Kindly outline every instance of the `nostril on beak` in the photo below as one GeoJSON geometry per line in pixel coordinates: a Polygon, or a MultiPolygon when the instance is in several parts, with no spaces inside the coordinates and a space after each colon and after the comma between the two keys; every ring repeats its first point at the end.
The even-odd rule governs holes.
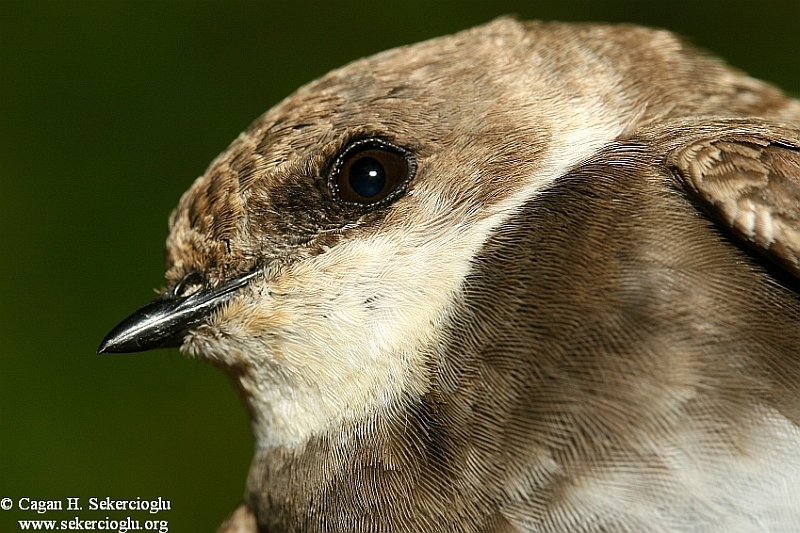
{"type": "Polygon", "coordinates": [[[175,286],[171,291],[173,296],[178,297],[187,297],[203,288],[207,285],[207,280],[199,271],[193,270],[184,276],[175,286]]]}

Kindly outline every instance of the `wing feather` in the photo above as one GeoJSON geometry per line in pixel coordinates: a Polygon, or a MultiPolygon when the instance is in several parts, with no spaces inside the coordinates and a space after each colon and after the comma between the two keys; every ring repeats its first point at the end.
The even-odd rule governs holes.
{"type": "Polygon", "coordinates": [[[674,163],[688,189],[710,215],[730,228],[735,236],[744,241],[758,252],[781,265],[796,276],[800,276],[800,140],[788,143],[785,137],[779,140],[771,139],[763,132],[750,135],[724,136],[699,140],[675,152],[674,163]]]}

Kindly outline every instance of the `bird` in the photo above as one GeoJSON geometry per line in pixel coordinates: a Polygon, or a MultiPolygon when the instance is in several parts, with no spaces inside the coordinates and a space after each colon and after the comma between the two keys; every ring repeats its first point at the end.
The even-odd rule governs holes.
{"type": "Polygon", "coordinates": [[[523,21],[504,16],[484,25],[354,61],[299,89],[254,122],[194,182],[171,215],[166,246],[166,287],[157,298],[121,322],[101,343],[99,353],[133,352],[173,346],[226,372],[250,416],[256,447],[243,502],[218,530],[223,533],[328,532],[620,533],[625,532],[799,532],[800,520],[800,103],[770,84],[750,77],[665,30],[619,25],[523,21]]]}

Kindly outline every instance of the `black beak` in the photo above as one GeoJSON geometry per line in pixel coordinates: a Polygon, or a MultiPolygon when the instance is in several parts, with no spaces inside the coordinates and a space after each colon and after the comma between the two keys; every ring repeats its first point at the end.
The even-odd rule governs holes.
{"type": "Polygon", "coordinates": [[[192,327],[200,323],[214,310],[232,298],[238,290],[246,285],[260,273],[262,269],[255,269],[250,272],[233,278],[222,285],[212,289],[202,289],[188,296],[179,296],[185,284],[182,280],[174,289],[163,294],[131,315],[120,323],[104,338],[99,347],[97,353],[125,353],[143,351],[164,347],[180,346],[187,331],[192,327]]]}

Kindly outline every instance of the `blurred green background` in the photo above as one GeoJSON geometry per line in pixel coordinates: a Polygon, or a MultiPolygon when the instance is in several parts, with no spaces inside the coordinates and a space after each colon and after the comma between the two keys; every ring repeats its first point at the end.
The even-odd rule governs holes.
{"type": "MultiPolygon", "coordinates": [[[[0,497],[63,500],[68,497],[163,498],[172,501],[172,510],[154,517],[169,520],[171,532],[212,532],[241,498],[253,446],[246,415],[226,378],[209,366],[184,358],[175,350],[123,356],[94,356],[98,343],[112,326],[150,298],[162,282],[162,252],[167,217],[180,195],[228,143],[255,118],[300,85],[348,61],[389,48],[470,27],[507,13],[524,18],[633,22],[672,29],[755,76],[774,82],[793,94],[800,92],[800,2],[436,2],[342,2],[338,3],[244,3],[0,2],[0,497]]],[[[16,520],[41,516],[16,510],[0,511],[0,531],[18,531],[16,520]]],[[[83,512],[81,519],[120,518],[132,513],[83,512]]],[[[77,515],[72,511],[42,516],[62,520],[77,515]]],[[[152,516],[133,512],[142,521],[152,516]]]]}

